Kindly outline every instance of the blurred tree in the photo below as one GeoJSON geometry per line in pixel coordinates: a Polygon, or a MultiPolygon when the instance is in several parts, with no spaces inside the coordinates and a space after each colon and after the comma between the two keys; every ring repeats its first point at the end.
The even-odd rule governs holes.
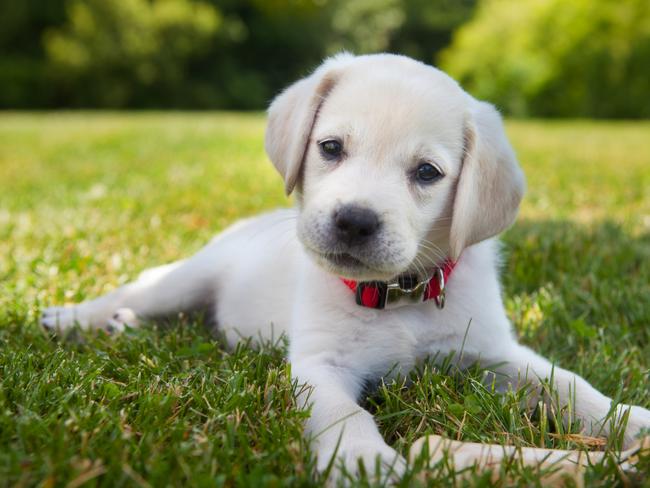
{"type": "Polygon", "coordinates": [[[650,1],[642,0],[521,0],[514,2],[507,0],[486,0],[481,3],[474,19],[459,29],[450,48],[441,54],[442,66],[475,95],[493,101],[506,112],[517,115],[611,117],[650,117],[650,103],[646,102],[650,91],[650,1]]]}
{"type": "Polygon", "coordinates": [[[24,107],[39,107],[49,104],[55,96],[55,90],[48,78],[48,73],[41,36],[44,29],[63,24],[66,16],[63,0],[0,0],[0,107],[10,107],[18,104],[24,107]]]}
{"type": "Polygon", "coordinates": [[[207,56],[193,64],[192,69],[202,88],[195,93],[196,98],[189,103],[194,106],[245,109],[257,109],[265,107],[273,96],[290,81],[303,76],[322,59],[329,36],[330,12],[317,0],[208,0],[222,13],[223,23],[207,56]]]}
{"type": "Polygon", "coordinates": [[[406,19],[403,2],[399,0],[340,0],[335,4],[334,13],[332,17],[333,37],[328,46],[330,53],[346,49],[352,50],[356,53],[368,53],[385,51],[389,50],[391,38],[400,30],[406,19]]]}
{"type": "Polygon", "coordinates": [[[0,107],[84,106],[89,107],[162,107],[256,109],[266,106],[272,97],[288,83],[306,74],[329,54],[344,49],[357,53],[384,51],[404,53],[428,63],[432,62],[435,53],[449,41],[453,29],[470,16],[475,0],[20,0],[0,0],[0,107]]]}
{"type": "Polygon", "coordinates": [[[457,26],[470,17],[475,0],[211,0],[223,14],[224,22],[211,51],[215,63],[196,67],[206,79],[203,106],[215,106],[231,108],[260,108],[268,104],[272,97],[288,83],[308,73],[327,55],[343,50],[359,53],[384,51],[399,52],[403,46],[411,46],[407,54],[428,63],[432,62],[435,52],[444,46],[457,26]]]}
{"type": "Polygon", "coordinates": [[[181,100],[176,98],[186,87],[187,80],[185,67],[188,62],[205,50],[219,25],[220,17],[216,9],[205,3],[189,0],[73,0],[69,5],[69,21],[65,27],[46,32],[45,45],[62,86],[70,87],[66,95],[72,105],[120,107],[130,105],[153,106],[164,100],[168,106],[177,106],[181,100]]]}
{"type": "Polygon", "coordinates": [[[476,0],[402,0],[404,22],[391,38],[387,49],[391,52],[401,53],[428,63],[433,63],[435,55],[450,43],[453,33],[458,27],[471,18],[475,8],[476,0]]]}

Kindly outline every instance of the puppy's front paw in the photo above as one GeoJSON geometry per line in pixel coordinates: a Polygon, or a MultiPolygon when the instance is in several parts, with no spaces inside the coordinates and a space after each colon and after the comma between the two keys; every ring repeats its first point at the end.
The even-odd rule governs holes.
{"type": "Polygon", "coordinates": [[[628,448],[637,441],[639,436],[644,435],[650,435],[650,410],[638,406],[622,405],[617,408],[621,415],[624,415],[629,409],[629,414],[624,436],[624,447],[628,448]]]}
{"type": "Polygon", "coordinates": [[[396,451],[382,441],[370,440],[347,440],[338,446],[338,450],[324,449],[318,453],[318,470],[323,471],[333,462],[333,468],[330,475],[330,481],[339,482],[346,479],[346,476],[356,478],[361,474],[360,469],[361,465],[371,480],[382,483],[397,481],[403,474],[406,468],[406,460],[396,451]]]}
{"type": "Polygon", "coordinates": [[[49,307],[43,310],[40,320],[41,325],[46,329],[52,331],[62,332],[77,325],[83,329],[88,328],[90,324],[87,315],[80,305],[60,307],[60,306],[49,307]]]}
{"type": "Polygon", "coordinates": [[[62,333],[78,325],[82,329],[99,329],[104,330],[109,333],[118,333],[123,331],[127,326],[134,327],[139,326],[139,321],[134,312],[128,308],[121,308],[110,314],[104,313],[104,309],[99,309],[89,302],[85,302],[77,305],[64,307],[50,307],[44,310],[41,316],[40,322],[42,326],[48,330],[62,333]]]}

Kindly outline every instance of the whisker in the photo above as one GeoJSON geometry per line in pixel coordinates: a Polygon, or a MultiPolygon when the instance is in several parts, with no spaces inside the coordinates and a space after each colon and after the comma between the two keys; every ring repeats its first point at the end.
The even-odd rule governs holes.
{"type": "Polygon", "coordinates": [[[428,258],[435,257],[437,262],[446,260],[446,256],[438,246],[431,242],[426,240],[420,241],[420,246],[424,251],[428,251],[434,254],[428,258]]]}

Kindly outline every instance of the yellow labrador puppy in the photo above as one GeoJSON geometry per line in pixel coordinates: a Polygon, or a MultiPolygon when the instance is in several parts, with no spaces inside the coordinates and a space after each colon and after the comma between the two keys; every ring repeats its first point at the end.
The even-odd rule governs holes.
{"type": "MultiPolygon", "coordinates": [[[[300,400],[312,408],[306,427],[322,470],[334,455],[348,470],[355,471],[360,459],[371,469],[378,460],[386,470],[402,470],[404,460],[383,440],[371,415],[357,404],[364,384],[388,374],[404,373],[429,356],[455,354],[461,365],[479,360],[497,367],[505,386],[525,378],[534,384],[551,377],[563,404],[575,398],[575,411],[589,434],[609,433],[610,424],[604,421],[612,402],[574,373],[557,367],[517,342],[503,307],[498,276],[498,247],[493,238],[513,223],[524,191],[524,177],[506,137],[499,113],[490,105],[473,99],[443,72],[405,57],[385,54],[354,57],[345,53],[328,59],[308,77],[290,86],[270,105],[266,147],[271,160],[284,179],[287,193],[295,192],[297,209],[280,210],[237,223],[191,258],[144,272],[139,279],[103,297],[70,307],[45,309],[41,322],[45,327],[63,329],[70,327],[120,329],[139,321],[206,307],[231,346],[244,337],[268,339],[273,333],[286,332],[290,341],[289,359],[296,379],[313,387],[310,395],[300,400]]],[[[642,428],[650,426],[650,411],[638,406],[618,405],[618,413],[630,412],[624,439],[629,442],[642,428]]]]}

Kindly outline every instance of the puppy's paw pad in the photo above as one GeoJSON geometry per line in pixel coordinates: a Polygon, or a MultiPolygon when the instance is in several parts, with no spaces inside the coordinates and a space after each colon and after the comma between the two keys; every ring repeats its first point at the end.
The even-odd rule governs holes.
{"type": "Polygon", "coordinates": [[[124,331],[126,327],[137,327],[139,324],[139,320],[131,308],[119,308],[106,323],[105,330],[110,333],[120,333],[124,331]]]}

